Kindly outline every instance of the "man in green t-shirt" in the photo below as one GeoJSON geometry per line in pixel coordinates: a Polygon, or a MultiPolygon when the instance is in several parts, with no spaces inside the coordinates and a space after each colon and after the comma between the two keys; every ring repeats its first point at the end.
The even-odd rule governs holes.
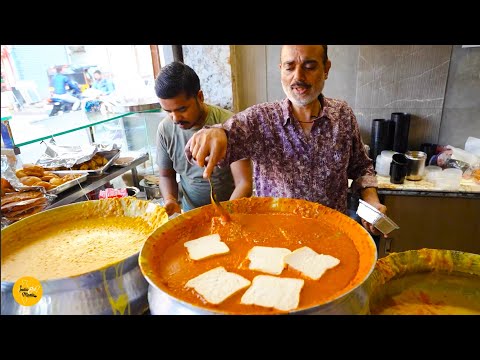
{"type": "MultiPolygon", "coordinates": [[[[234,115],[233,113],[214,105],[205,104],[198,76],[192,68],[180,62],[173,62],[162,68],[155,82],[155,91],[162,109],[169,114],[160,122],[157,132],[157,163],[159,167],[160,177],[159,185],[168,215],[181,211],[178,201],[178,186],[175,174],[179,174],[183,194],[182,201],[182,208],[184,212],[210,203],[210,187],[207,179],[202,178],[204,169],[187,161],[184,152],[185,145],[195,132],[206,126],[222,123],[234,115]]],[[[252,192],[252,168],[250,160],[246,159],[232,163],[229,167],[215,169],[211,176],[218,199],[222,201],[251,196],[252,192]]]]}

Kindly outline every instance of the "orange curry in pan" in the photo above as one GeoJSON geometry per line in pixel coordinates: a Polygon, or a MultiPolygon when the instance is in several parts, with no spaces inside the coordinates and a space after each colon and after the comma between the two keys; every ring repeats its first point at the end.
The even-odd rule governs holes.
{"type": "MultiPolygon", "coordinates": [[[[251,248],[255,246],[284,247],[292,251],[304,246],[308,246],[318,253],[334,256],[340,260],[340,265],[328,270],[319,280],[311,280],[295,270],[286,267],[279,276],[303,279],[305,282],[300,294],[300,301],[297,310],[309,308],[332,300],[361,283],[373,266],[375,259],[375,246],[366,232],[354,221],[335,211],[320,205],[298,200],[289,199],[294,204],[308,207],[313,205],[316,212],[307,217],[302,208],[286,209],[285,213],[255,213],[255,208],[247,206],[240,207],[246,212],[239,213],[230,209],[232,221],[224,222],[216,216],[213,209],[198,211],[208,207],[194,210],[195,214],[189,217],[187,212],[183,215],[184,219],[174,219],[160,228],[150,237],[141,253],[141,265],[145,275],[151,279],[160,289],[176,298],[188,303],[217,312],[244,314],[274,314],[282,311],[254,305],[241,304],[240,300],[246,289],[242,289],[218,305],[210,304],[192,288],[185,288],[186,282],[195,277],[218,266],[223,266],[227,271],[236,273],[252,281],[254,277],[265,273],[258,271],[250,270],[247,255],[251,248]],[[183,244],[187,241],[217,232],[230,249],[229,253],[195,261],[190,259],[187,250],[183,244]],[[362,256],[369,259],[366,261],[360,262],[362,256]],[[175,225],[169,224],[176,221],[175,225]]],[[[253,198],[241,200],[244,206],[247,200],[257,203],[268,199],[253,198]]]]}

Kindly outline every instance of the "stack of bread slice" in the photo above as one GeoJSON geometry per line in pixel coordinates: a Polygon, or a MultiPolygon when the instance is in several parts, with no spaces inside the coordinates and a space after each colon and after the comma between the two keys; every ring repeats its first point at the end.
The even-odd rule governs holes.
{"type": "MultiPolygon", "coordinates": [[[[323,276],[326,271],[338,265],[341,260],[329,255],[320,254],[308,247],[302,247],[293,251],[286,248],[259,246],[254,246],[249,251],[246,258],[250,261],[249,270],[256,271],[270,274],[272,275],[256,275],[251,281],[242,276],[227,270],[222,266],[211,269],[191,279],[184,286],[195,289],[207,302],[217,305],[241,290],[248,287],[239,302],[246,305],[255,305],[270,308],[274,308],[281,311],[290,311],[298,308],[300,301],[300,294],[306,280],[317,281],[323,276]],[[286,266],[296,271],[300,278],[284,277],[279,277],[286,266]]],[[[225,255],[230,252],[229,247],[222,241],[219,234],[213,234],[183,243],[191,260],[198,261],[214,256],[225,255]]]]}

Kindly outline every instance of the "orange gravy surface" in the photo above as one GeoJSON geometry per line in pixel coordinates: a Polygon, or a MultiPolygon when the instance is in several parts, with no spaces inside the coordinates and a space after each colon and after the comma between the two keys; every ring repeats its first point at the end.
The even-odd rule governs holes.
{"type": "Polygon", "coordinates": [[[255,246],[285,247],[292,251],[307,245],[318,253],[334,256],[340,260],[340,265],[328,270],[319,280],[311,280],[295,270],[286,267],[279,277],[302,278],[305,282],[300,294],[299,310],[321,304],[338,296],[355,276],[359,267],[359,254],[352,240],[338,228],[319,219],[304,218],[291,214],[252,214],[232,213],[230,222],[222,224],[219,217],[214,217],[211,222],[184,227],[180,230],[171,232],[168,239],[163,238],[153,246],[149,261],[150,268],[147,273],[163,290],[177,298],[200,307],[228,313],[249,314],[265,314],[280,313],[279,310],[252,305],[241,304],[240,300],[246,289],[240,290],[220,304],[214,305],[207,302],[194,289],[184,288],[187,281],[215,267],[222,266],[228,271],[238,274],[252,281],[254,277],[265,273],[248,269],[249,261],[246,257],[250,249],[255,246]],[[222,241],[226,243],[230,249],[229,253],[196,261],[190,260],[184,242],[213,233],[219,233],[222,241]]]}

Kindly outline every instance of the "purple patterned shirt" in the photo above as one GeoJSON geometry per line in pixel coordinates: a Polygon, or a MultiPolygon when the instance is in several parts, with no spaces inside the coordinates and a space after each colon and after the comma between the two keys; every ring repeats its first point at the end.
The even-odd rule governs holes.
{"type": "Polygon", "coordinates": [[[320,203],[346,214],[347,206],[348,178],[353,180],[352,187],[353,191],[369,187],[378,187],[372,162],[368,156],[361,138],[357,121],[353,112],[346,102],[340,100],[325,98],[320,94],[319,98],[322,104],[322,112],[315,122],[308,137],[294,118],[290,102],[287,98],[281,101],[260,104],[252,106],[234,116],[223,124],[223,128],[227,131],[228,141],[227,155],[222,164],[231,163],[240,159],[249,158],[254,161],[254,178],[257,196],[293,198],[298,198],[320,203]]]}

